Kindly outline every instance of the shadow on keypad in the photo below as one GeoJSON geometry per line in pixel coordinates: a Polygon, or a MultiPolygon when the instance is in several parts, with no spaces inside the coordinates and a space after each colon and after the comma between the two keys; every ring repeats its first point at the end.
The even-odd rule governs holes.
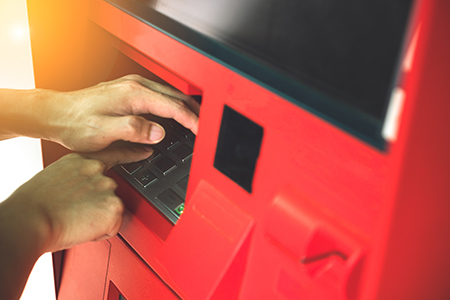
{"type": "Polygon", "coordinates": [[[171,119],[167,119],[151,116],[149,119],[158,123],[163,126],[166,132],[165,138],[159,143],[153,146],[154,150],[153,154],[145,160],[138,162],[116,166],[115,170],[150,202],[164,214],[172,223],[176,223],[184,208],[184,201],[188,183],[190,166],[192,157],[195,139],[195,135],[188,129],[171,119]]]}

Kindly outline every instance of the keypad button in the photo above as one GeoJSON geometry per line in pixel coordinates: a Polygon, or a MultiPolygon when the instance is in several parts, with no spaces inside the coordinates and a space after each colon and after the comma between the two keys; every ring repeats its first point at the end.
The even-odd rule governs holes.
{"type": "Polygon", "coordinates": [[[163,119],[164,122],[171,127],[173,127],[177,124],[178,124],[175,120],[171,119],[169,119],[165,118],[167,119],[163,119]]]}
{"type": "Polygon", "coordinates": [[[193,149],[185,144],[182,144],[181,146],[173,150],[172,153],[183,162],[191,156],[193,152],[193,149]]]}
{"type": "Polygon", "coordinates": [[[177,123],[174,127],[177,131],[185,137],[187,138],[188,137],[192,135],[193,135],[192,131],[185,127],[177,123]]]}
{"type": "Polygon", "coordinates": [[[132,163],[121,165],[122,169],[124,169],[127,173],[131,175],[135,173],[137,171],[142,168],[142,163],[138,162],[134,162],[132,163]]]}
{"type": "Polygon", "coordinates": [[[175,136],[171,134],[167,134],[165,138],[160,142],[160,145],[165,148],[168,149],[172,148],[174,146],[179,143],[179,139],[175,137],[175,136]]]}
{"type": "Polygon", "coordinates": [[[176,163],[171,160],[171,159],[167,157],[163,157],[163,158],[155,163],[156,168],[162,172],[165,175],[171,171],[176,168],[176,163]]]}
{"type": "Polygon", "coordinates": [[[189,175],[186,176],[177,182],[177,185],[183,189],[185,191],[187,191],[188,182],[189,178],[189,175]]]}
{"type": "Polygon", "coordinates": [[[157,180],[157,176],[152,173],[152,172],[148,170],[144,170],[144,171],[139,173],[134,176],[134,179],[145,188],[157,180]]]}
{"type": "Polygon", "coordinates": [[[178,206],[175,210],[175,212],[180,216],[184,211],[185,205],[183,202],[182,204],[178,206]]]}
{"type": "Polygon", "coordinates": [[[174,210],[178,207],[184,202],[182,198],[175,193],[172,189],[168,189],[156,197],[159,200],[172,210],[174,210]]]}
{"type": "Polygon", "coordinates": [[[154,151],[151,156],[150,155],[147,159],[148,162],[152,162],[153,161],[161,155],[161,153],[158,149],[154,149],[154,151]]]}
{"type": "Polygon", "coordinates": [[[195,143],[196,136],[193,134],[191,135],[189,135],[188,140],[192,142],[193,143],[195,143]]]}

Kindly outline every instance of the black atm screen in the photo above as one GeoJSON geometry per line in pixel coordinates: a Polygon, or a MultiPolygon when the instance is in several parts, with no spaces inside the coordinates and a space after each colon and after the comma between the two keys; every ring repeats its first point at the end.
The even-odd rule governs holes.
{"type": "Polygon", "coordinates": [[[267,87],[292,97],[294,102],[302,103],[367,135],[378,134],[395,78],[413,0],[245,0],[157,0],[107,0],[134,14],[184,42],[201,50],[264,83],[267,87]],[[322,99],[305,96],[301,86],[323,95],[322,99]],[[367,130],[362,128],[360,119],[369,120],[367,130]],[[214,43],[220,46],[209,46],[214,43]]]}
{"type": "Polygon", "coordinates": [[[250,54],[297,79],[322,90],[339,100],[348,104],[378,119],[382,119],[384,112],[384,102],[388,95],[403,38],[405,27],[412,0],[379,0],[375,1],[353,0],[303,0],[299,1],[285,0],[217,0],[213,1],[195,0],[160,0],[153,6],[156,10],[212,38],[250,54]]]}

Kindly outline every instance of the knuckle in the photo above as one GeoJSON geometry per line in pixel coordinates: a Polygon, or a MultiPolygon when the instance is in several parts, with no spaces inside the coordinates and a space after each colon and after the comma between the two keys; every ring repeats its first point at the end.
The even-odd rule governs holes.
{"type": "Polygon", "coordinates": [[[87,176],[90,176],[101,173],[101,174],[105,171],[106,167],[105,163],[99,160],[91,159],[87,159],[89,160],[86,160],[81,168],[80,173],[87,176]]]}
{"type": "Polygon", "coordinates": [[[120,198],[115,195],[112,195],[108,197],[107,196],[106,200],[109,212],[113,215],[117,216],[121,216],[124,212],[125,208],[123,203],[120,198]]]}
{"type": "Polygon", "coordinates": [[[60,160],[69,161],[80,161],[85,159],[81,154],[74,152],[72,153],[70,153],[62,157],[60,160]]]}
{"type": "Polygon", "coordinates": [[[180,99],[174,99],[174,101],[177,111],[184,112],[189,110],[189,108],[188,104],[184,101],[180,99]]]}
{"type": "Polygon", "coordinates": [[[143,88],[141,84],[135,80],[128,78],[119,83],[119,84],[122,89],[127,92],[131,92],[140,90],[143,88]]]}
{"type": "Polygon", "coordinates": [[[137,116],[127,116],[126,119],[123,129],[127,135],[133,135],[133,134],[141,132],[141,131],[143,127],[143,120],[141,117],[137,116]]]}
{"type": "Polygon", "coordinates": [[[102,161],[98,160],[91,160],[90,163],[91,167],[93,171],[93,172],[98,173],[103,173],[106,168],[106,164],[102,161]]]}
{"type": "Polygon", "coordinates": [[[117,189],[118,186],[116,182],[112,179],[108,177],[104,176],[97,182],[97,189],[103,191],[109,190],[113,190],[117,189]]]}
{"type": "Polygon", "coordinates": [[[141,117],[137,116],[129,116],[127,119],[126,126],[131,129],[133,130],[138,129],[142,126],[142,121],[141,117]]]}
{"type": "Polygon", "coordinates": [[[142,79],[142,76],[141,76],[137,74],[129,74],[127,75],[122,77],[123,79],[128,80],[134,81],[138,81],[142,79]]]}

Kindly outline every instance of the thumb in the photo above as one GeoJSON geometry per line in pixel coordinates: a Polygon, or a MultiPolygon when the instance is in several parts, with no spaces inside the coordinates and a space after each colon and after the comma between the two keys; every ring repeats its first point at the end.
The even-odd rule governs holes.
{"type": "Polygon", "coordinates": [[[119,141],[113,143],[106,148],[100,151],[89,153],[84,153],[83,156],[87,158],[99,160],[105,163],[107,170],[118,164],[122,164],[134,162],[144,160],[152,154],[154,150],[150,146],[130,143],[128,142],[119,141]]]}

